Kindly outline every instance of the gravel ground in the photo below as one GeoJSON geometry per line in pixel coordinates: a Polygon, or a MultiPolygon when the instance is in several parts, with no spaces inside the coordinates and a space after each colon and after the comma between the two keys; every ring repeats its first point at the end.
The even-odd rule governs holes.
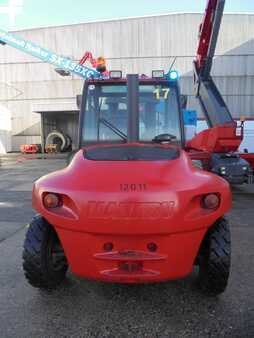
{"type": "Polygon", "coordinates": [[[56,291],[49,293],[36,290],[28,285],[23,275],[21,255],[26,226],[34,213],[31,207],[31,196],[32,182],[39,177],[64,166],[64,160],[58,159],[52,160],[33,160],[17,163],[13,160],[0,168],[0,334],[0,338],[30,337],[150,337],[254,337],[254,187],[245,187],[234,189],[234,207],[229,216],[231,224],[233,247],[232,268],[229,286],[224,294],[216,298],[205,297],[196,289],[196,270],[186,279],[159,284],[149,285],[127,286],[107,284],[79,279],[70,274],[64,284],[56,291]]]}

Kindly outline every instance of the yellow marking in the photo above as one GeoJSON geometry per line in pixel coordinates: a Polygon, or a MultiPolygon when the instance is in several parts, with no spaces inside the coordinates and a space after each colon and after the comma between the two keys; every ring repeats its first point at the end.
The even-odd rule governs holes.
{"type": "Polygon", "coordinates": [[[159,100],[162,98],[162,99],[167,100],[170,92],[170,88],[158,88],[153,92],[156,96],[156,99],[159,100]]]}
{"type": "Polygon", "coordinates": [[[167,100],[170,92],[170,89],[168,88],[164,88],[163,87],[162,92],[164,92],[164,99],[167,100]]]}
{"type": "Polygon", "coordinates": [[[153,92],[156,96],[156,99],[159,100],[160,100],[160,88],[158,88],[153,92]]]}

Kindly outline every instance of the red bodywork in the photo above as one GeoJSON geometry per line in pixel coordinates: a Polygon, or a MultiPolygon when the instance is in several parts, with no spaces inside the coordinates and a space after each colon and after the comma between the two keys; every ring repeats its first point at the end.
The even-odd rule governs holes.
{"type": "Polygon", "coordinates": [[[187,146],[188,148],[206,152],[215,153],[220,153],[220,152],[224,153],[233,152],[237,151],[243,139],[243,127],[237,127],[236,123],[235,126],[230,125],[228,126],[217,126],[203,131],[196,135],[194,138],[187,142],[187,146]]]}
{"type": "MultiPolygon", "coordinates": [[[[194,167],[186,151],[180,150],[180,157],[174,160],[154,161],[96,161],[85,159],[84,150],[80,150],[67,168],[42,178],[35,183],[33,193],[33,206],[56,230],[61,241],[71,269],[76,274],[83,277],[106,281],[128,283],[139,283],[160,281],[179,278],[185,276],[191,272],[202,241],[209,227],[231,208],[231,195],[228,183],[224,180],[217,176],[194,167]],[[201,198],[210,193],[215,193],[220,196],[221,202],[218,210],[209,210],[202,207],[201,198]],[[46,209],[43,204],[43,195],[48,192],[58,193],[62,199],[62,205],[54,209],[46,209]],[[136,187],[133,191],[121,188],[124,187],[136,187]]],[[[130,146],[126,144],[121,147],[130,146]]]]}

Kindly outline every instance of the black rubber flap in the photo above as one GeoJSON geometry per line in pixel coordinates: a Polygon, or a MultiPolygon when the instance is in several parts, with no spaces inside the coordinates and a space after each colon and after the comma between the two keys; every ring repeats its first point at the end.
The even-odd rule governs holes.
{"type": "Polygon", "coordinates": [[[97,161],[150,161],[173,160],[179,158],[179,151],[174,148],[167,148],[159,146],[113,146],[111,147],[101,147],[91,148],[84,151],[84,157],[87,159],[97,161]]]}

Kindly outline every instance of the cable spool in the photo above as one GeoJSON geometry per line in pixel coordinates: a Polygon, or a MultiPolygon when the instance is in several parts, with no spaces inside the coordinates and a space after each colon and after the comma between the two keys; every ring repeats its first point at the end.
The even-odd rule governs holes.
{"type": "Polygon", "coordinates": [[[63,152],[68,150],[71,148],[72,142],[71,138],[67,135],[61,132],[56,130],[57,131],[51,131],[53,132],[49,133],[46,139],[46,147],[47,145],[51,145],[53,144],[58,145],[60,151],[63,152]]]}

